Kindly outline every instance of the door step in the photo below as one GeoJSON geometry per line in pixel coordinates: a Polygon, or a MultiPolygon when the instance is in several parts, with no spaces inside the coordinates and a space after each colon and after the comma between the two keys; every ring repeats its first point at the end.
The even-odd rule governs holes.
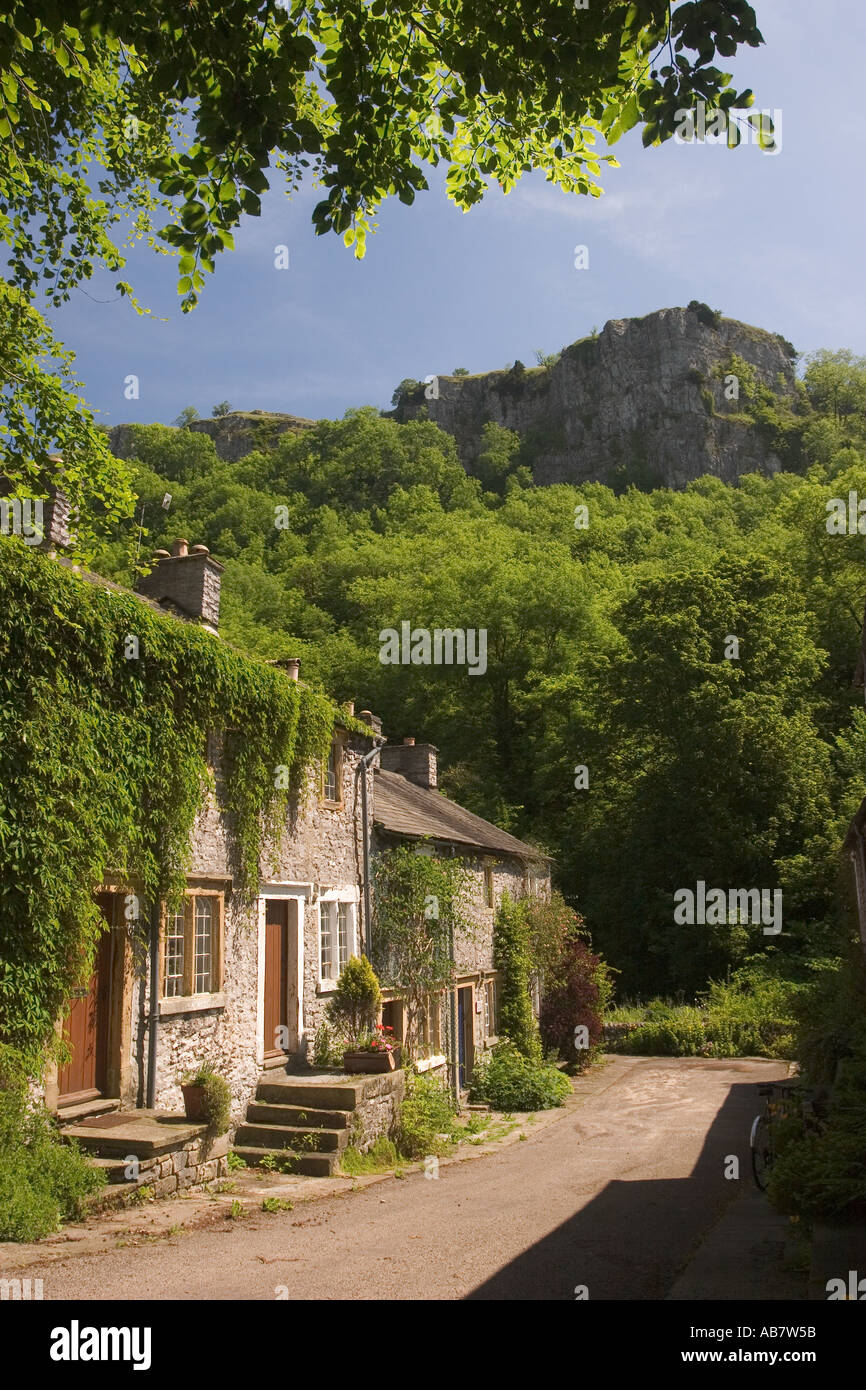
{"type": "Polygon", "coordinates": [[[276,1159],[278,1167],[285,1172],[310,1176],[333,1177],[339,1155],[335,1152],[321,1153],[299,1153],[284,1149],[242,1144],[233,1146],[233,1151],[244,1159],[249,1167],[258,1167],[262,1165],[262,1160],[276,1159]]]}
{"type": "Polygon", "coordinates": [[[65,1106],[59,1107],[56,1113],[58,1122],[62,1128],[74,1124],[91,1117],[113,1113],[120,1110],[120,1098],[106,1098],[100,1097],[65,1106]]]}

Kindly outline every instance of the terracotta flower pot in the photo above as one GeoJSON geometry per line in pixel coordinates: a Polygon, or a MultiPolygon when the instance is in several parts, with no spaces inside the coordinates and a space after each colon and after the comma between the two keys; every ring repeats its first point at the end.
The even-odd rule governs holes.
{"type": "Polygon", "coordinates": [[[204,1086],[197,1084],[181,1084],[186,1116],[188,1120],[205,1122],[207,1118],[203,1108],[204,1086]]]}
{"type": "Polygon", "coordinates": [[[397,1064],[395,1051],[356,1051],[346,1050],[343,1055],[343,1065],[346,1073],[383,1073],[395,1070],[397,1064]]]}

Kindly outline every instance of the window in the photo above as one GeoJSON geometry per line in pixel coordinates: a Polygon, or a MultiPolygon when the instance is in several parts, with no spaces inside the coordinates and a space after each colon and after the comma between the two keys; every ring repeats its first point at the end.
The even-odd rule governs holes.
{"type": "Polygon", "coordinates": [[[164,996],[170,998],[183,995],[185,930],[184,925],[184,915],[182,911],[171,916],[168,920],[166,931],[165,952],[165,977],[164,996]]]}
{"type": "Polygon", "coordinates": [[[329,900],[320,903],[320,980],[337,979],[349,958],[356,953],[355,930],[355,906],[353,902],[329,900]]]}
{"type": "Polygon", "coordinates": [[[427,1057],[438,1055],[442,1052],[441,1016],[442,1000],[442,995],[432,995],[427,997],[424,1007],[419,1015],[417,1026],[417,1033],[419,1048],[422,1056],[427,1057]]]}
{"type": "Polygon", "coordinates": [[[488,908],[494,908],[495,904],[495,895],[493,871],[493,863],[485,862],[483,869],[484,877],[483,896],[484,906],[488,908]]]}
{"type": "Polygon", "coordinates": [[[218,992],[221,988],[221,971],[223,901],[222,894],[188,892],[181,908],[166,918],[163,939],[163,998],[169,999],[218,992]]]}
{"type": "Polygon", "coordinates": [[[382,1024],[393,1029],[393,1037],[395,1041],[403,1041],[403,1006],[401,1001],[393,1000],[384,1004],[382,1008],[382,1024]]]}
{"type": "Polygon", "coordinates": [[[336,804],[341,804],[342,797],[343,745],[339,739],[335,738],[332,742],[323,776],[323,783],[322,792],[324,800],[336,804]]]}
{"type": "Polygon", "coordinates": [[[483,1000],[484,1006],[484,1027],[485,1037],[498,1037],[498,1014],[497,981],[490,979],[485,984],[483,1000]]]}

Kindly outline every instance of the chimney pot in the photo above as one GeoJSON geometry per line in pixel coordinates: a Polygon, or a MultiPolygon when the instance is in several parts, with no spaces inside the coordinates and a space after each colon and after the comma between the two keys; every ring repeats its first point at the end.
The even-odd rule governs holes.
{"type": "Polygon", "coordinates": [[[289,679],[297,682],[299,678],[300,662],[299,657],[285,660],[284,666],[289,679]]]}
{"type": "Polygon", "coordinates": [[[403,744],[407,746],[415,746],[415,737],[403,737],[403,744]]]}
{"type": "Polygon", "coordinates": [[[348,716],[353,717],[355,710],[355,704],[354,700],[349,700],[345,702],[344,708],[348,716]]]}
{"type": "Polygon", "coordinates": [[[161,549],[155,552],[152,571],[137,582],[136,591],[160,604],[171,605],[187,617],[199,620],[212,631],[216,631],[219,624],[220,591],[223,566],[209,554],[207,547],[196,546],[190,555],[187,541],[179,538],[174,541],[171,553],[161,549]]]}

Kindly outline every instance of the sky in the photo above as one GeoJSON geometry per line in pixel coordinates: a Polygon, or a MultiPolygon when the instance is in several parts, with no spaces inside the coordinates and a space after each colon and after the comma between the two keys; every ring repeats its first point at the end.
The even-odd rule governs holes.
{"type": "Polygon", "coordinates": [[[189,404],[205,417],[223,399],[237,409],[282,411],[311,418],[340,418],[348,408],[369,404],[387,410],[397,382],[464,367],[474,373],[503,367],[517,359],[533,366],[536,351],[553,352],[613,320],[701,299],[729,316],[784,335],[802,352],[845,346],[866,356],[866,306],[864,302],[863,55],[866,50],[866,8],[857,0],[822,0],[819,10],[806,0],[753,0],[766,45],[725,61],[738,90],[754,89],[756,110],[775,111],[780,150],[767,155],[754,143],[735,148],[673,142],[645,151],[635,130],[614,147],[621,168],[601,170],[602,198],[564,194],[539,175],[526,176],[508,196],[496,189],[465,215],[448,202],[438,170],[410,208],[390,199],[382,208],[364,260],[359,262],[337,236],[315,237],[309,215],[322,194],[309,187],[288,200],[275,173],[259,219],[245,219],[191,314],[181,314],[173,261],[138,247],[123,274],[155,317],[139,318],[126,300],[112,299],[115,276],[96,277],[67,306],[48,315],[59,337],[74,351],[86,398],[102,423],[171,421],[189,404]],[[274,268],[277,245],[289,247],[289,269],[274,268]],[[125,399],[125,379],[138,376],[139,400],[125,399]],[[574,268],[577,245],[588,247],[588,269],[574,268]]]}

